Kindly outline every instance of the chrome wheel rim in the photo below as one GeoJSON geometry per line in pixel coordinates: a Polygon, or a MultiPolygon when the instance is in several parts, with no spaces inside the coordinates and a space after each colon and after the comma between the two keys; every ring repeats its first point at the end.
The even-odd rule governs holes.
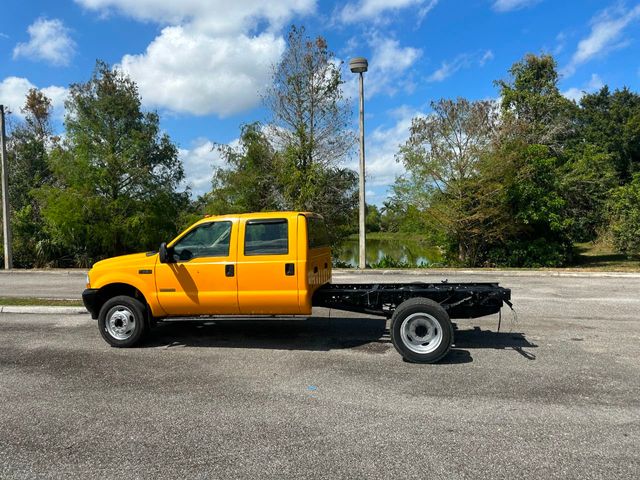
{"type": "Polygon", "coordinates": [[[107,315],[106,330],[114,339],[121,340],[125,340],[131,337],[135,330],[136,321],[135,316],[129,308],[119,305],[110,309],[107,315]]]}
{"type": "Polygon", "coordinates": [[[442,327],[435,317],[426,313],[413,313],[403,320],[400,330],[402,342],[409,350],[419,354],[425,354],[433,352],[441,345],[443,337],[442,327]]]}

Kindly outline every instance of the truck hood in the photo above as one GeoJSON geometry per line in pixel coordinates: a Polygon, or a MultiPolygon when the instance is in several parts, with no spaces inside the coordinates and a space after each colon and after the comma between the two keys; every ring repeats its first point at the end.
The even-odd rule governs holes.
{"type": "Polygon", "coordinates": [[[140,267],[153,266],[156,262],[157,256],[157,252],[148,252],[144,253],[140,253],[124,255],[110,258],[98,262],[93,265],[92,269],[97,269],[127,267],[140,267]]]}

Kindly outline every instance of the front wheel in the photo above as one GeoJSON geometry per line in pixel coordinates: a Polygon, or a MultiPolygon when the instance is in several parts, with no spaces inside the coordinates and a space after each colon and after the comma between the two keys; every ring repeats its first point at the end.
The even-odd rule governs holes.
{"type": "Polygon", "coordinates": [[[449,351],[453,343],[453,328],[447,313],[440,305],[433,301],[425,298],[412,298],[400,304],[394,313],[391,322],[391,339],[397,351],[408,361],[416,363],[433,363],[443,358],[449,351]]]}
{"type": "Polygon", "coordinates": [[[100,311],[98,321],[99,330],[102,336],[111,346],[124,348],[132,346],[140,340],[144,334],[146,329],[146,324],[145,307],[140,301],[134,298],[122,295],[114,297],[105,302],[100,311]]]}

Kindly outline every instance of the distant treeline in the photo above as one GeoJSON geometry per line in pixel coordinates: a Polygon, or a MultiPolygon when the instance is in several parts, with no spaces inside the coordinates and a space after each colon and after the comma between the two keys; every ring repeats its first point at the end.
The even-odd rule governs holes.
{"type": "Polygon", "coordinates": [[[626,89],[611,91],[605,85],[597,92],[584,95],[578,103],[564,97],[558,89],[557,64],[550,55],[529,55],[512,66],[507,79],[496,81],[500,101],[441,100],[432,102],[432,114],[413,119],[410,138],[399,150],[396,158],[406,167],[406,174],[396,180],[391,198],[385,202],[379,220],[380,229],[431,234],[435,243],[445,247],[450,262],[473,266],[563,266],[573,261],[575,242],[602,241],[628,256],[640,253],[640,96],[626,89]]]}
{"type": "MultiPolygon", "coordinates": [[[[123,73],[100,61],[88,82],[70,85],[63,136],[55,136],[51,126],[51,101],[39,90],[31,90],[24,101],[24,120],[11,129],[8,143],[14,256],[16,267],[84,266],[108,256],[155,248],[200,215],[264,210],[293,209],[318,211],[327,218],[334,245],[357,229],[357,174],[340,166],[355,149],[350,110],[342,96],[340,69],[323,38],[307,38],[303,28],[290,28],[288,47],[263,98],[270,115],[266,122],[242,125],[239,147],[217,146],[226,162],[223,168],[212,169],[212,190],[195,200],[182,186],[184,173],[176,145],[160,130],[158,113],[143,111],[136,84],[123,73]]],[[[582,97],[578,104],[559,93],[557,67],[553,57],[529,55],[512,66],[507,79],[496,82],[500,101],[439,100],[432,102],[432,113],[412,119],[410,139],[398,149],[397,159],[407,172],[395,181],[392,195],[381,208],[368,206],[367,225],[372,231],[421,233],[443,248],[450,263],[474,266],[560,266],[571,262],[576,242],[600,240],[629,255],[640,253],[640,96],[626,89],[611,92],[607,87],[582,97]]]]}

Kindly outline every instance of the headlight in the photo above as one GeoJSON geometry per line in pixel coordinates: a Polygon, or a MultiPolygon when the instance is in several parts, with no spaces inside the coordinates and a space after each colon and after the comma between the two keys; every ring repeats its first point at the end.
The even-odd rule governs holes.
{"type": "Polygon", "coordinates": [[[86,276],[86,288],[90,288],[90,281],[88,273],[86,276]]]}

